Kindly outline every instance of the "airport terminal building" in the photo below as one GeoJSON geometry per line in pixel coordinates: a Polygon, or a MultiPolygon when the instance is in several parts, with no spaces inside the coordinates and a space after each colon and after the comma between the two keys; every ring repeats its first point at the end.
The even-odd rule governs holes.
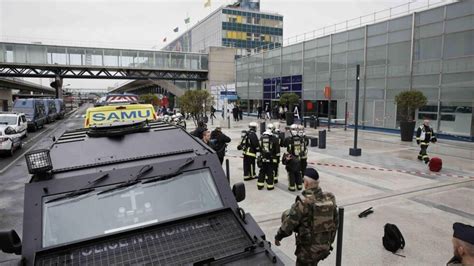
{"type": "Polygon", "coordinates": [[[271,47],[280,47],[282,42],[283,34],[283,16],[273,13],[261,12],[259,8],[258,1],[250,2],[254,6],[247,6],[243,5],[248,1],[241,0],[235,4],[219,8],[164,47],[163,50],[207,53],[210,46],[217,47],[222,46],[236,48],[236,52],[237,56],[255,54],[262,46],[267,45],[271,47]]]}
{"type": "Polygon", "coordinates": [[[324,95],[325,86],[331,89],[331,117],[340,119],[345,117],[345,106],[347,102],[349,123],[353,122],[355,90],[355,72],[357,63],[361,66],[359,118],[364,126],[391,129],[398,129],[397,107],[394,101],[395,95],[404,90],[412,89],[421,90],[428,99],[428,104],[416,112],[417,120],[430,118],[435,131],[447,134],[472,137],[474,133],[474,119],[472,111],[474,104],[474,0],[465,0],[454,3],[329,35],[237,59],[236,64],[236,89],[239,97],[252,110],[259,104],[269,104],[274,106],[283,92],[294,92],[303,99],[301,107],[305,115],[316,114],[323,117],[328,115],[328,102],[324,95]]]}

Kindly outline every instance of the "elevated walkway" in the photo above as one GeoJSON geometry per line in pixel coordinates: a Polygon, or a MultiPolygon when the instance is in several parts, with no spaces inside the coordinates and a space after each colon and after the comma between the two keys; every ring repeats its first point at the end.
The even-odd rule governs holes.
{"type": "Polygon", "coordinates": [[[199,53],[164,51],[115,49],[87,47],[57,46],[52,45],[0,42],[0,77],[25,77],[70,78],[117,79],[154,79],[177,80],[207,80],[208,68],[208,55],[199,53]]]}

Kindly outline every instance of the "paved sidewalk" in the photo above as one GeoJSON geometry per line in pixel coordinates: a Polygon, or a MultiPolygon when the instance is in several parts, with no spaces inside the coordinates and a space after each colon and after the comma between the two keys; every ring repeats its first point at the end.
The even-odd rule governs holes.
{"type": "MultiPolygon", "coordinates": [[[[336,196],[338,204],[345,207],[343,258],[343,265],[438,265],[446,263],[452,256],[452,223],[459,222],[474,224],[474,143],[441,140],[427,149],[431,157],[436,156],[443,159],[443,170],[438,173],[432,173],[425,164],[416,159],[419,149],[415,142],[411,143],[401,142],[399,135],[359,130],[359,146],[362,150],[362,156],[358,157],[349,156],[349,149],[353,144],[353,129],[333,128],[327,134],[327,148],[310,147],[308,162],[320,172],[322,189],[333,192],[336,196]],[[383,229],[384,223],[393,223],[398,225],[406,240],[406,248],[400,252],[405,258],[394,255],[384,249],[382,243],[383,229]],[[375,212],[366,218],[359,219],[357,214],[369,207],[373,207],[375,212]]],[[[281,164],[279,182],[274,191],[258,191],[255,180],[246,182],[247,199],[239,205],[251,213],[266,233],[268,239],[272,240],[280,224],[281,213],[293,203],[298,192],[287,191],[288,182],[284,168],[281,164]]],[[[228,149],[231,172],[231,183],[242,182],[242,165],[241,152],[236,149],[240,139],[240,131],[246,129],[249,121],[264,121],[245,117],[243,121],[235,122],[231,121],[231,128],[227,129],[227,122],[220,119],[207,123],[210,129],[222,124],[224,133],[233,139],[228,149]]],[[[288,263],[294,262],[294,236],[283,240],[278,250],[283,254],[288,263]]],[[[335,265],[335,251],[334,251],[321,265],[335,265]]],[[[318,130],[307,129],[307,135],[318,136],[318,130]]]]}

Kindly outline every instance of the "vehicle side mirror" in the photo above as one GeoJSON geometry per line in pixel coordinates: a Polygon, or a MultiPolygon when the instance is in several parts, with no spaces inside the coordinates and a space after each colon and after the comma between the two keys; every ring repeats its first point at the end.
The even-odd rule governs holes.
{"type": "Polygon", "coordinates": [[[13,253],[17,255],[21,254],[22,245],[21,240],[15,230],[9,230],[11,231],[6,231],[0,232],[0,250],[6,253],[13,253]]]}
{"type": "Polygon", "coordinates": [[[17,133],[15,129],[14,131],[14,129],[10,127],[10,128],[5,129],[5,134],[8,135],[13,135],[17,133]]]}
{"type": "Polygon", "coordinates": [[[240,182],[235,184],[234,184],[232,188],[232,191],[235,197],[237,202],[239,202],[243,201],[246,197],[246,191],[244,183],[240,182]]]}

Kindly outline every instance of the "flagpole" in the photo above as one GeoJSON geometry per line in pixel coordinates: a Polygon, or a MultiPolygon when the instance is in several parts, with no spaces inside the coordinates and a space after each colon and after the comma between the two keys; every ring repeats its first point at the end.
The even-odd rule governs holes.
{"type": "MultiPolygon", "coordinates": [[[[190,20],[189,22],[184,24],[186,24],[186,31],[190,30],[189,29],[190,20]]],[[[191,19],[189,18],[189,14],[190,13],[186,12],[186,20],[187,20],[191,19]]]]}

